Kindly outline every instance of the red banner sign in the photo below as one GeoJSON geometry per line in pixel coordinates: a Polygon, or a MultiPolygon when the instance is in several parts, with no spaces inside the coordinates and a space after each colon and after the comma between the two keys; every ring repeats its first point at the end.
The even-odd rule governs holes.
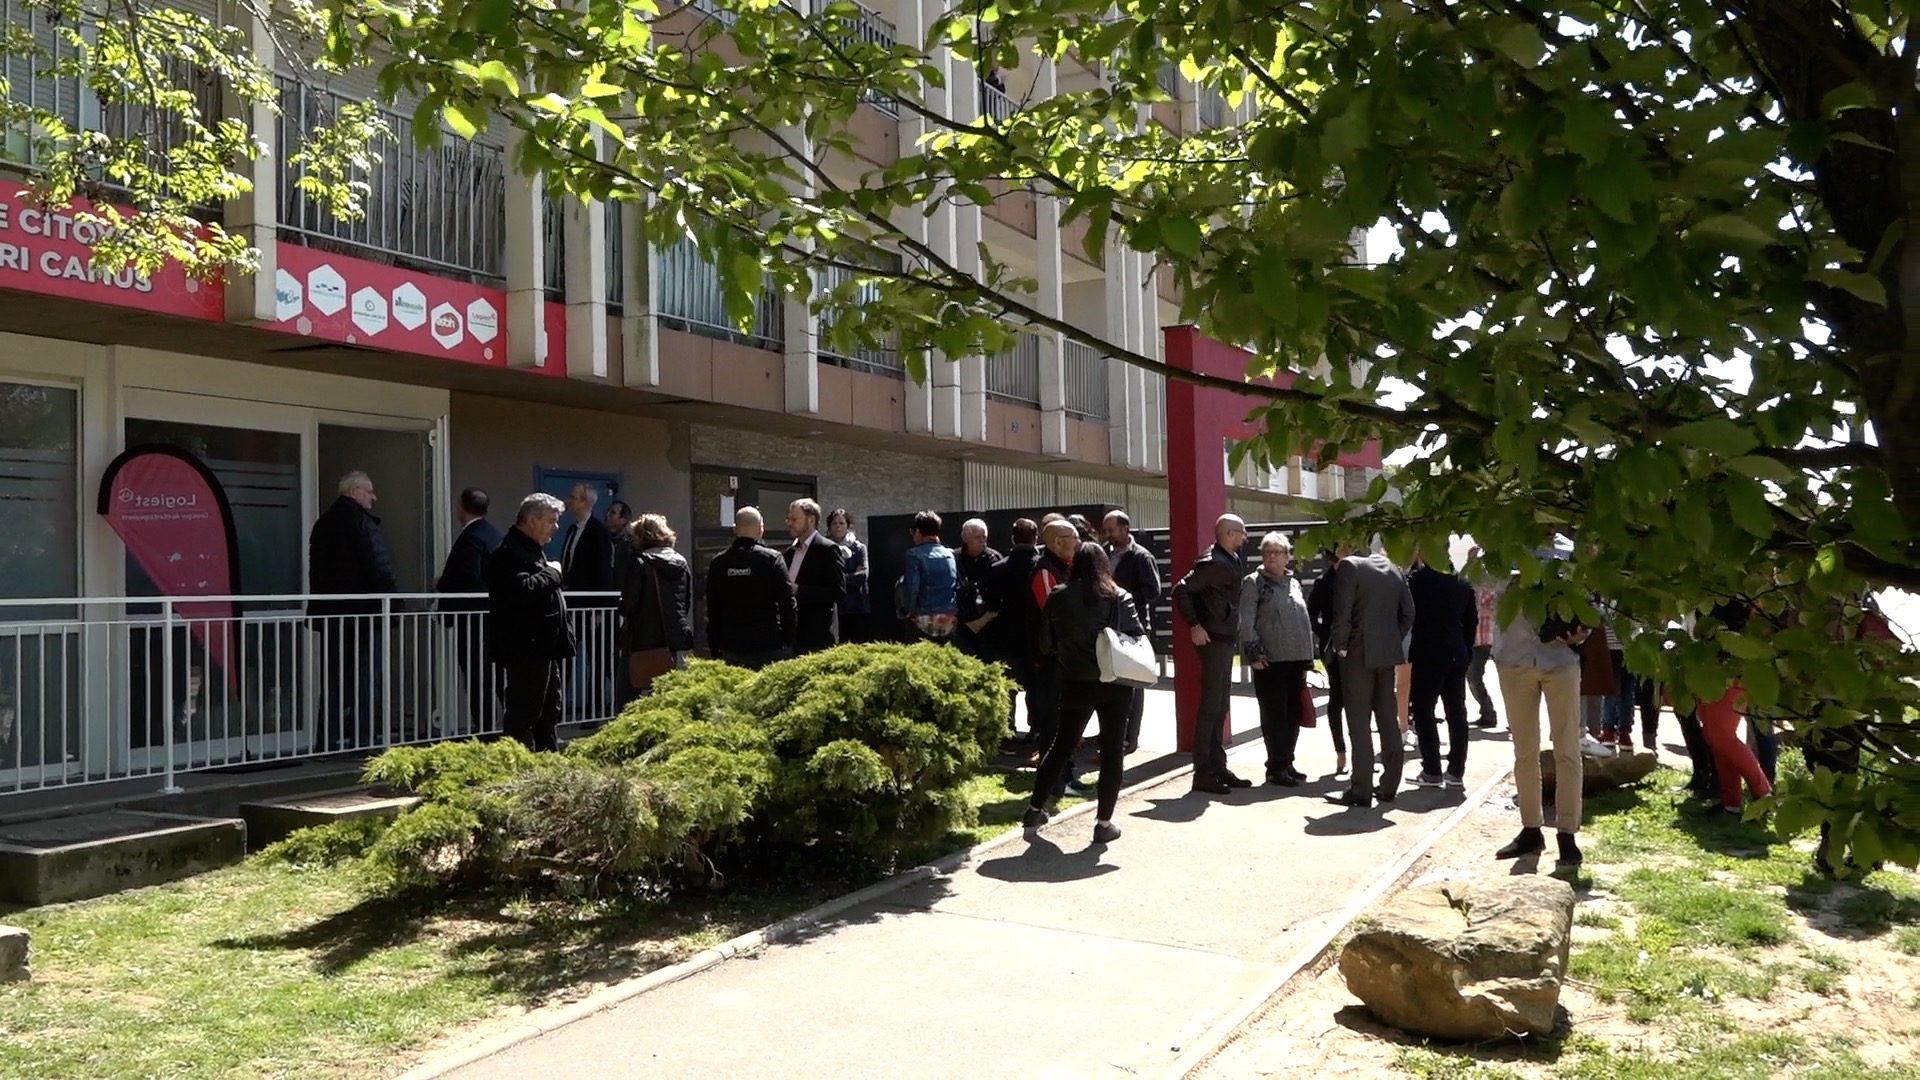
{"type": "MultiPolygon", "coordinates": [[[[221,483],[197,456],[166,444],[130,447],[109,464],[101,482],[97,510],[121,539],[131,557],[163,597],[233,596],[238,592],[238,550],[231,509],[221,483]]],[[[176,604],[174,611],[187,620],[214,663],[225,670],[230,683],[238,674],[230,655],[229,622],[234,612],[228,600],[176,604]]]]}
{"type": "Polygon", "coordinates": [[[224,283],[190,278],[178,265],[170,264],[152,278],[127,267],[117,271],[94,270],[91,265],[93,245],[102,239],[98,224],[77,219],[76,214],[92,211],[93,204],[77,198],[68,209],[47,209],[36,203],[27,187],[16,184],[0,185],[0,288],[78,299],[201,320],[219,321],[224,318],[224,283]]]}
{"type": "MultiPolygon", "coordinates": [[[[506,293],[500,290],[282,242],[277,250],[275,329],[323,339],[503,368],[507,366],[506,293]]],[[[545,301],[542,363],[535,371],[564,376],[565,306],[545,301]]]]}

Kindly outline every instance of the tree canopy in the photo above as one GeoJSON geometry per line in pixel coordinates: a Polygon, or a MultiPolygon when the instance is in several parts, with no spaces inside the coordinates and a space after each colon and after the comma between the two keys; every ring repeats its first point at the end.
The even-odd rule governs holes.
{"type": "MultiPolygon", "coordinates": [[[[296,71],[375,69],[384,95],[416,103],[416,132],[512,130],[515,165],[582,197],[629,201],[656,242],[691,234],[717,259],[733,310],[745,319],[763,277],[837,311],[832,334],[871,341],[892,334],[919,362],[997,351],[1010,328],[1043,328],[1171,378],[1192,378],[1042,310],[1009,266],[926,244],[918,223],[942,205],[991,203],[1000,184],[1026,185],[1086,224],[1089,249],[1119,244],[1147,253],[1183,287],[1182,317],[1254,354],[1249,374],[1305,371],[1290,387],[1258,389],[1266,435],[1237,452],[1282,459],[1311,447],[1327,457],[1372,437],[1402,458],[1397,501],[1368,501],[1344,530],[1380,532],[1397,555],[1468,532],[1485,548],[1480,569],[1521,573],[1511,604],[1592,614],[1593,594],[1632,617],[1628,666],[1661,675],[1679,706],[1739,682],[1751,706],[1801,741],[1857,740],[1867,753],[1859,776],[1823,772],[1778,803],[1783,829],[1830,820],[1861,861],[1920,862],[1920,769],[1912,652],[1858,636],[1865,589],[1920,586],[1920,327],[1905,326],[1905,302],[1920,302],[1920,244],[1908,244],[1909,218],[1920,213],[1920,92],[1905,3],[1784,0],[1315,0],[1256,4],[1241,0],[960,0],[886,42],[851,0],[701,0],[699,20],[643,0],[302,0],[261,13],[296,71]],[[875,97],[894,101],[904,131],[899,161],[850,180],[827,159],[852,160],[848,120],[875,97]],[[1148,119],[1169,64],[1237,109],[1236,122],[1179,133],[1148,119]],[[978,117],[972,70],[1036,71],[1098,68],[1069,91],[1024,96],[1006,116],[978,117]],[[1671,621],[1733,603],[1759,613],[1744,631],[1669,629],[1671,621]],[[1352,260],[1351,237],[1384,221],[1401,250],[1369,264],[1352,260]],[[1534,552],[1548,528],[1576,537],[1574,558],[1544,564],[1534,552]],[[815,287],[823,266],[844,270],[830,291],[815,287]],[[880,269],[874,247],[903,256],[880,269]]],[[[25,9],[58,15],[63,49],[10,32],[7,51],[63,65],[106,100],[153,104],[185,134],[156,162],[148,132],[76,132],[14,104],[8,122],[39,125],[56,198],[89,177],[110,179],[142,216],[105,257],[244,266],[245,248],[217,229],[200,231],[191,208],[237,191],[252,138],[237,120],[214,123],[168,81],[181,62],[213,74],[237,101],[273,102],[273,73],[251,57],[248,32],[141,0],[24,0],[25,9]]],[[[314,191],[351,214],[377,117],[362,112],[307,150],[314,191]]]]}

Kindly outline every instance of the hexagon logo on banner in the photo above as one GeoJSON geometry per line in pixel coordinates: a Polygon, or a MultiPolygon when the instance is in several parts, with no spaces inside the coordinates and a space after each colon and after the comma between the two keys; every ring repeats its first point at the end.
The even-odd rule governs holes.
{"type": "Polygon", "coordinates": [[[499,331],[499,316],[494,306],[485,299],[476,299],[467,306],[465,314],[468,332],[479,342],[488,343],[494,340],[499,331]]]}
{"type": "Polygon", "coordinates": [[[275,282],[276,319],[283,322],[293,318],[302,312],[304,305],[304,292],[301,281],[286,269],[277,269],[275,282]]]}
{"type": "Polygon", "coordinates": [[[444,348],[450,350],[460,344],[465,337],[462,315],[450,304],[443,302],[433,308],[430,317],[430,331],[435,340],[444,348]]]}
{"type": "Polygon", "coordinates": [[[391,292],[391,318],[408,330],[417,330],[426,323],[428,313],[427,300],[421,290],[411,283],[403,283],[391,292]]]}
{"type": "Polygon", "coordinates": [[[307,291],[308,299],[317,310],[327,315],[335,315],[347,307],[346,283],[342,275],[329,264],[322,264],[309,273],[307,291]]]}
{"type": "Polygon", "coordinates": [[[352,294],[352,322],[368,335],[376,335],[388,328],[389,312],[387,299],[377,290],[370,287],[363,287],[352,294]]]}

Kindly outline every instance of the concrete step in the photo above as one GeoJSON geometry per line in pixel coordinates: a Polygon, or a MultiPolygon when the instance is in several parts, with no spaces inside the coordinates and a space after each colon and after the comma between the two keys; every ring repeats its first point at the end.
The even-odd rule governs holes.
{"type": "Polygon", "coordinates": [[[379,790],[351,789],[241,804],[237,810],[246,823],[250,849],[257,850],[282,839],[298,829],[364,818],[393,818],[421,802],[418,797],[397,795],[379,790]]]}
{"type": "Polygon", "coordinates": [[[126,810],[110,810],[0,826],[0,901],[29,906],[80,900],[173,881],[241,861],[246,851],[246,824],[238,818],[209,818],[126,810]]]}

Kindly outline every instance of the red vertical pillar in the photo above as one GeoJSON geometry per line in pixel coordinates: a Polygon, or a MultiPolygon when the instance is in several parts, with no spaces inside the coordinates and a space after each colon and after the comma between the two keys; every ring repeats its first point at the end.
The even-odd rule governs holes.
{"type": "MultiPolygon", "coordinates": [[[[1171,570],[1177,581],[1213,543],[1213,524],[1227,509],[1227,488],[1223,455],[1225,434],[1240,425],[1250,402],[1234,394],[1169,379],[1165,391],[1171,570]]],[[[1246,374],[1246,354],[1206,338],[1190,326],[1165,328],[1165,359],[1173,368],[1243,380],[1246,374]]],[[[1189,635],[1190,629],[1175,611],[1173,634],[1178,750],[1191,751],[1201,694],[1197,653],[1189,635]]]]}

